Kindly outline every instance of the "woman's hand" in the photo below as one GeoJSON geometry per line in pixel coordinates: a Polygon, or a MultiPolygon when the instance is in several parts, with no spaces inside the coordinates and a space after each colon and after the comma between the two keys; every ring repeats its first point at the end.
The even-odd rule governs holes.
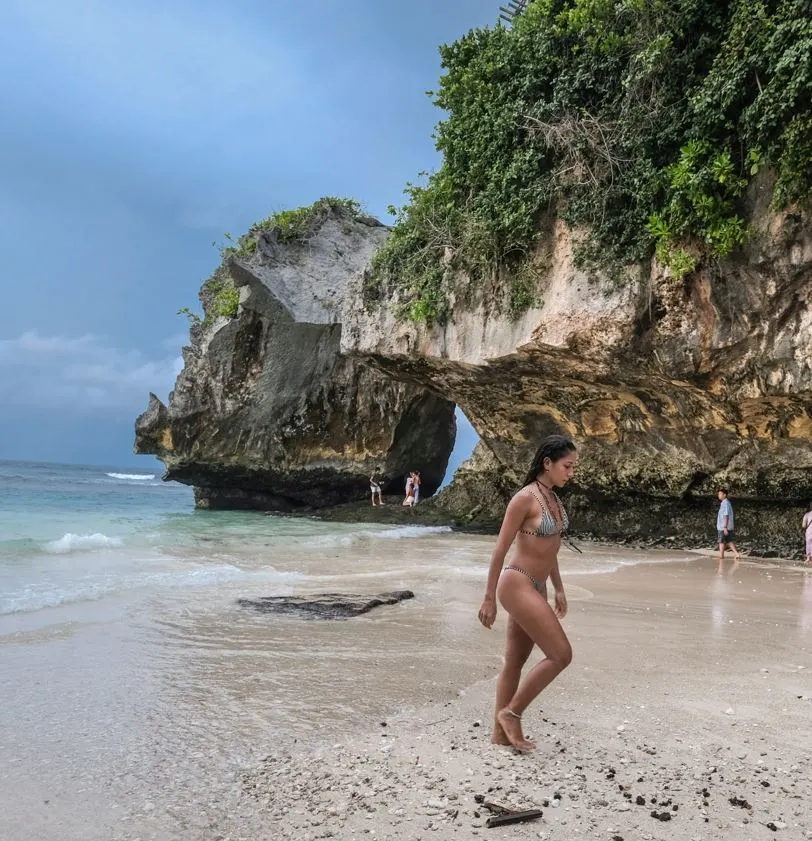
{"type": "Polygon", "coordinates": [[[497,609],[495,599],[487,595],[483,600],[479,610],[478,617],[480,622],[488,629],[492,627],[495,621],[497,613],[497,609]]]}
{"type": "Polygon", "coordinates": [[[567,600],[563,588],[559,590],[555,590],[554,596],[555,610],[556,616],[560,619],[566,616],[568,609],[567,600]]]}

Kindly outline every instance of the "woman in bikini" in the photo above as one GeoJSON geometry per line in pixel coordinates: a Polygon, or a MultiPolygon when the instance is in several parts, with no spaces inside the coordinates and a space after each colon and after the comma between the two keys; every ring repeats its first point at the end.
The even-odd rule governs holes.
{"type": "Polygon", "coordinates": [[[508,614],[505,660],[497,685],[495,721],[492,742],[511,746],[523,752],[531,751],[536,745],[524,737],[521,724],[522,714],[529,705],[571,662],[572,649],[559,621],[567,613],[567,603],[560,574],[557,556],[563,534],[568,528],[568,517],[554,489],[563,487],[573,476],[577,460],[577,449],[568,437],[553,434],[542,442],[521,489],[515,494],[508,505],[491,561],[485,596],[479,611],[479,619],[488,630],[493,626],[497,614],[496,597],[508,614]],[[546,656],[521,681],[521,672],[535,644],[546,656]],[[517,546],[511,563],[502,569],[506,555],[515,538],[517,546]],[[548,604],[546,580],[552,580],[555,609],[548,604]]]}

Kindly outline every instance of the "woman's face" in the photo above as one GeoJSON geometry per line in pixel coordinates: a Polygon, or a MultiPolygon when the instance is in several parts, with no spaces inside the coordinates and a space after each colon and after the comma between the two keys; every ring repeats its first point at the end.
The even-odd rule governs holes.
{"type": "Polygon", "coordinates": [[[554,487],[562,487],[573,478],[575,469],[578,461],[578,457],[576,452],[568,452],[565,456],[554,462],[549,459],[545,459],[545,479],[554,487]]]}

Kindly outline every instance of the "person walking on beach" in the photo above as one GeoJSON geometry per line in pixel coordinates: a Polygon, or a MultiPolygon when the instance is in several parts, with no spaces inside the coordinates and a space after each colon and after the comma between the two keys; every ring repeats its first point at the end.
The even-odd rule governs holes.
{"type": "Polygon", "coordinates": [[[740,557],[739,553],[734,542],[734,517],[732,504],[728,498],[728,488],[720,488],[717,492],[717,496],[720,502],[719,510],[717,516],[717,533],[719,548],[719,562],[724,561],[725,547],[728,545],[733,552],[735,561],[739,561],[740,557]]]}
{"type": "Polygon", "coordinates": [[[370,489],[372,500],[372,506],[380,505],[383,506],[381,486],[376,474],[373,474],[370,478],[370,489]],[[377,496],[377,502],[375,501],[377,496]]]}
{"type": "Polygon", "coordinates": [[[805,545],[805,565],[812,565],[812,501],[809,501],[808,510],[803,519],[803,526],[805,545]]]}
{"type": "Polygon", "coordinates": [[[544,439],[531,465],[523,486],[509,501],[491,560],[485,594],[478,615],[480,621],[488,630],[493,626],[497,613],[497,598],[508,614],[504,665],[497,683],[495,722],[492,743],[512,746],[521,752],[528,752],[536,746],[523,735],[521,719],[526,707],[571,663],[572,649],[560,622],[567,613],[567,603],[557,557],[562,538],[569,525],[568,516],[554,489],[562,487],[572,479],[577,460],[577,449],[570,438],[553,434],[544,439]],[[535,644],[546,656],[522,678],[521,672],[535,644]],[[547,603],[547,578],[553,583],[555,609],[547,603]],[[503,567],[506,555],[515,539],[516,547],[510,563],[503,567]]]}

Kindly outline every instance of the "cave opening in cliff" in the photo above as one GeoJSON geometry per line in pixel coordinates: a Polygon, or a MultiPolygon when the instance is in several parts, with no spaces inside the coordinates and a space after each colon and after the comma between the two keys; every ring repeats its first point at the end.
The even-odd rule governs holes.
{"type": "Polygon", "coordinates": [[[448,461],[446,472],[440,487],[444,487],[451,482],[458,467],[472,455],[474,449],[479,441],[479,437],[476,431],[458,405],[455,409],[456,429],[456,436],[454,446],[448,461]]]}

